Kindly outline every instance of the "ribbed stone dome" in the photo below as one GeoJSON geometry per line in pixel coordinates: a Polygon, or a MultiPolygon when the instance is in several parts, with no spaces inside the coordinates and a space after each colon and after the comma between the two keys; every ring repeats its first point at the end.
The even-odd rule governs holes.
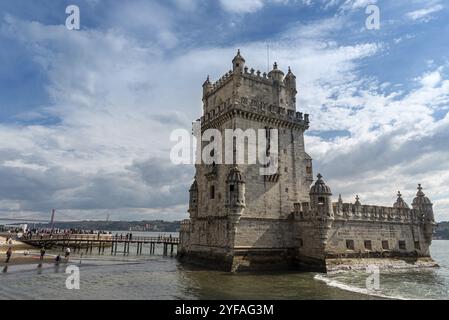
{"type": "Polygon", "coordinates": [[[243,178],[241,173],[238,167],[233,167],[230,171],[227,178],[227,182],[243,182],[243,178]]]}
{"type": "Polygon", "coordinates": [[[314,185],[312,186],[310,190],[310,194],[316,194],[331,195],[332,193],[330,187],[326,185],[323,179],[321,174],[318,174],[317,177],[318,178],[314,185]]]}
{"type": "Polygon", "coordinates": [[[268,77],[274,80],[281,81],[283,80],[284,76],[284,72],[279,69],[277,63],[275,62],[273,66],[273,69],[268,73],[268,77]]]}
{"type": "Polygon", "coordinates": [[[420,183],[418,186],[418,191],[413,201],[413,206],[427,205],[431,205],[432,204],[429,198],[425,196],[424,192],[421,190],[423,189],[420,183]]]}
{"type": "Polygon", "coordinates": [[[286,76],[285,75],[285,79],[296,79],[296,77],[292,72],[290,67],[288,67],[288,72],[286,76]]]}
{"type": "Polygon", "coordinates": [[[245,60],[241,54],[240,51],[240,49],[238,49],[238,51],[236,55],[233,59],[233,62],[240,61],[246,62],[245,61],[245,60]]]}
{"type": "Polygon", "coordinates": [[[398,191],[398,195],[396,196],[398,196],[397,200],[394,204],[393,207],[396,208],[409,208],[408,204],[404,201],[400,192],[401,191],[398,191]]]}
{"type": "Polygon", "coordinates": [[[189,191],[197,191],[198,189],[198,185],[196,179],[195,179],[191,186],[189,191]]]}

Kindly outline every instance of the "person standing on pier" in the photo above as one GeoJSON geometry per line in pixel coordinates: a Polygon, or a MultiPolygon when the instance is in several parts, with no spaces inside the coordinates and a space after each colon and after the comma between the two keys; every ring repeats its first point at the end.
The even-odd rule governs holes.
{"type": "Polygon", "coordinates": [[[10,259],[12,255],[12,249],[10,246],[6,253],[6,259],[5,263],[9,263],[10,259]]]}
{"type": "Polygon", "coordinates": [[[45,249],[45,247],[42,247],[40,251],[40,260],[43,260],[46,252],[45,249]]]}
{"type": "Polygon", "coordinates": [[[67,247],[65,251],[65,258],[68,262],[69,258],[71,251],[69,247],[67,247]]]}

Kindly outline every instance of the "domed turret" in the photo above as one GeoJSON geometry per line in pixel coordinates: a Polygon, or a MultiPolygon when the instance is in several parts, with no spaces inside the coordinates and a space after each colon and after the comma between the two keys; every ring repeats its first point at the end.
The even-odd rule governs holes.
{"type": "Polygon", "coordinates": [[[231,169],[229,173],[226,181],[227,187],[227,207],[238,210],[245,207],[245,182],[241,173],[237,166],[236,166],[231,169]]]}
{"type": "Polygon", "coordinates": [[[296,81],[296,77],[292,72],[290,67],[289,66],[288,71],[288,72],[283,81],[286,89],[286,95],[285,99],[288,107],[294,110],[296,110],[296,98],[297,92],[296,81]]]}
{"type": "Polygon", "coordinates": [[[430,245],[432,241],[433,236],[436,226],[433,209],[433,205],[429,198],[426,197],[423,191],[421,184],[418,184],[418,191],[413,201],[412,205],[413,209],[418,210],[421,218],[421,222],[424,222],[423,229],[424,234],[426,242],[430,245]]]}
{"type": "Polygon", "coordinates": [[[284,79],[284,82],[287,88],[291,89],[295,89],[296,91],[296,77],[292,72],[290,66],[288,69],[288,72],[284,79]]]}
{"type": "Polygon", "coordinates": [[[326,185],[323,179],[321,174],[318,174],[317,177],[318,178],[314,185],[311,188],[309,193],[311,201],[311,208],[317,210],[317,215],[321,217],[333,217],[333,213],[332,200],[331,198],[332,194],[330,187],[326,185]]]}
{"type": "Polygon", "coordinates": [[[426,197],[423,191],[421,184],[418,185],[418,190],[416,196],[413,201],[412,204],[413,209],[419,210],[424,217],[425,220],[429,222],[434,222],[433,204],[432,203],[428,197],[426,197]]]}
{"type": "Polygon", "coordinates": [[[237,70],[240,71],[241,73],[245,66],[245,59],[241,56],[240,51],[240,49],[239,49],[236,56],[234,57],[232,61],[233,65],[233,70],[235,71],[237,70]]]}
{"type": "Polygon", "coordinates": [[[318,178],[314,185],[311,187],[310,191],[310,195],[332,195],[332,193],[330,187],[326,185],[323,179],[321,174],[318,174],[317,177],[318,178]]]}
{"type": "Polygon", "coordinates": [[[195,179],[192,184],[189,190],[190,192],[194,191],[198,191],[198,185],[196,179],[195,179]]]}
{"type": "Polygon", "coordinates": [[[227,180],[228,182],[233,183],[243,182],[242,174],[238,168],[239,167],[233,167],[230,171],[228,175],[227,180]]]}
{"type": "Polygon", "coordinates": [[[422,191],[423,189],[420,183],[418,186],[418,191],[412,203],[413,208],[418,207],[420,207],[424,205],[432,205],[432,203],[429,198],[425,196],[424,192],[422,191]]]}
{"type": "Polygon", "coordinates": [[[189,190],[190,197],[189,200],[189,208],[188,212],[190,213],[191,218],[195,218],[197,216],[198,208],[198,185],[196,179],[195,179],[191,186],[189,190]]]}
{"type": "Polygon", "coordinates": [[[204,98],[212,91],[213,87],[211,81],[210,83],[210,79],[208,75],[207,78],[205,82],[203,84],[203,98],[204,98]]]}
{"type": "Polygon", "coordinates": [[[400,191],[398,191],[397,197],[398,197],[396,202],[394,203],[393,207],[395,208],[404,209],[408,209],[409,207],[407,203],[403,200],[402,195],[400,191]]]}
{"type": "Polygon", "coordinates": [[[268,73],[268,77],[272,79],[274,81],[279,82],[279,83],[283,81],[284,76],[284,72],[278,69],[278,66],[276,62],[275,62],[273,66],[273,70],[268,73]]]}

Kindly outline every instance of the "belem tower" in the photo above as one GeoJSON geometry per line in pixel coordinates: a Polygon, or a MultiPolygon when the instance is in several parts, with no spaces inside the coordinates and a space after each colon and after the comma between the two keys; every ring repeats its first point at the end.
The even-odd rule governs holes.
{"type": "MultiPolygon", "coordinates": [[[[365,268],[368,264],[388,268],[437,266],[430,256],[429,248],[436,225],[431,201],[425,195],[420,184],[410,208],[398,191],[396,202],[390,207],[386,207],[362,204],[358,196],[353,203],[344,203],[340,196],[337,202],[333,202],[331,189],[319,173],[314,183],[312,159],[305,151],[304,134],[309,127],[309,115],[296,111],[296,78],[290,69],[286,75],[278,68],[277,63],[268,74],[248,68],[239,50],[232,62],[233,68],[215,83],[210,83],[209,76],[203,86],[203,115],[200,120],[202,132],[211,128],[221,131],[228,129],[278,129],[278,171],[269,175],[261,175],[259,170],[260,164],[196,164],[196,175],[190,189],[189,218],[181,223],[178,257],[183,261],[231,271],[282,268],[326,272],[348,269],[365,268]]],[[[199,148],[204,149],[206,143],[202,142],[199,148]]]]}

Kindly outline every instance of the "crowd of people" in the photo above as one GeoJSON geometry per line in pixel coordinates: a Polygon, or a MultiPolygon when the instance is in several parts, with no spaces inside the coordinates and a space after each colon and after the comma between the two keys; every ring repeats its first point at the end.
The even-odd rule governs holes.
{"type": "Polygon", "coordinates": [[[35,229],[34,228],[26,231],[25,235],[26,237],[30,237],[34,235],[43,235],[41,236],[48,235],[109,235],[113,234],[110,232],[99,230],[93,230],[71,229],[49,228],[35,229]]]}
{"type": "MultiPolygon", "coordinates": [[[[5,264],[9,263],[13,254],[13,248],[9,247],[5,254],[6,254],[6,257],[5,264]]],[[[44,260],[46,253],[46,251],[45,247],[42,247],[39,252],[39,260],[42,261],[44,260]]],[[[71,250],[68,246],[64,251],[65,252],[64,257],[68,263],[71,252],[71,250]]],[[[62,261],[61,255],[58,254],[55,258],[55,263],[57,263],[57,264],[62,261]]],[[[29,250],[24,250],[23,253],[24,256],[29,256],[30,254],[29,250]]]]}

